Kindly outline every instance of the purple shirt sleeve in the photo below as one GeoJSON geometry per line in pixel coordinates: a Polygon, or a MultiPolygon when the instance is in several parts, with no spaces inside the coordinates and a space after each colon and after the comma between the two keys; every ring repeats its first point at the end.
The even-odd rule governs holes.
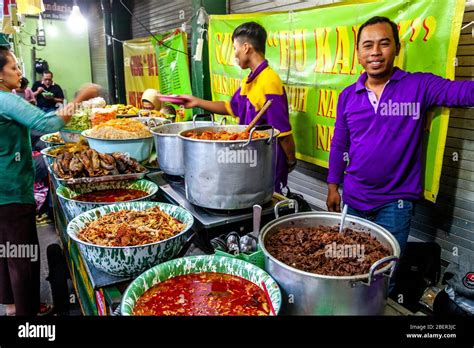
{"type": "Polygon", "coordinates": [[[427,105],[432,106],[461,107],[465,107],[474,106],[474,81],[454,81],[446,79],[430,73],[424,73],[425,101],[427,105]]]}
{"type": "Polygon", "coordinates": [[[239,103],[241,88],[239,87],[233,95],[230,101],[225,102],[225,104],[227,111],[230,115],[236,117],[234,116],[239,117],[239,107],[238,109],[239,103]]]}
{"type": "Polygon", "coordinates": [[[280,131],[283,136],[288,135],[291,131],[291,125],[289,119],[289,115],[287,99],[286,92],[284,91],[283,95],[269,94],[266,95],[266,100],[273,100],[271,105],[266,112],[266,119],[267,123],[280,131]]]}
{"type": "Polygon", "coordinates": [[[340,94],[338,101],[335,128],[331,144],[329,158],[329,169],[327,181],[328,183],[337,184],[341,184],[343,181],[344,174],[347,164],[345,160],[345,153],[349,153],[350,142],[350,138],[346,120],[346,115],[344,114],[345,106],[345,101],[347,93],[347,89],[340,94]]]}

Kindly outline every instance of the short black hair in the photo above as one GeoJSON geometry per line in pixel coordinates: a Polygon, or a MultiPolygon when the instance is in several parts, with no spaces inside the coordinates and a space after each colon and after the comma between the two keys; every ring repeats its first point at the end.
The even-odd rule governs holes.
{"type": "Polygon", "coordinates": [[[44,76],[46,74],[51,74],[52,78],[53,77],[53,73],[49,70],[45,70],[45,72],[44,70],[42,75],[44,76]]]}
{"type": "Polygon", "coordinates": [[[358,47],[362,30],[366,27],[372,25],[379,23],[387,23],[391,26],[396,46],[400,46],[399,33],[398,29],[397,24],[396,24],[388,18],[386,17],[380,16],[376,16],[371,18],[361,25],[361,26],[358,31],[357,40],[357,46],[355,47],[358,47]]]}
{"type": "Polygon", "coordinates": [[[8,61],[7,60],[7,56],[10,51],[11,53],[11,50],[6,46],[1,46],[0,44],[0,70],[3,70],[8,61]]]}
{"type": "Polygon", "coordinates": [[[21,82],[21,84],[20,88],[26,88],[28,86],[29,82],[29,81],[26,77],[22,77],[21,82]]]}
{"type": "Polygon", "coordinates": [[[232,42],[236,39],[242,39],[246,40],[253,46],[256,51],[260,53],[265,54],[265,48],[267,37],[267,33],[263,26],[255,22],[247,22],[238,26],[234,31],[232,35],[232,42]]]}

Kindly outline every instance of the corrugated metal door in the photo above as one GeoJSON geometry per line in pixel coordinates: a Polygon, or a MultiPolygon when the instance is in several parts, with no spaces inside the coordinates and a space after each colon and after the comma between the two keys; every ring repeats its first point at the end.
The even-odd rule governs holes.
{"type": "Polygon", "coordinates": [[[93,8],[91,8],[89,16],[90,16],[88,23],[89,33],[89,40],[91,60],[92,78],[92,82],[96,83],[102,86],[104,90],[108,91],[108,69],[106,57],[106,40],[104,23],[99,3],[93,8]]]}
{"type": "MultiPolygon", "coordinates": [[[[440,192],[437,199],[437,203],[433,204],[423,201],[417,206],[415,215],[412,222],[411,236],[419,240],[428,241],[434,241],[441,245],[443,259],[456,262],[459,255],[473,253],[474,249],[474,108],[456,108],[451,110],[440,185],[440,192]]],[[[474,38],[472,34],[472,26],[462,30],[457,51],[458,66],[455,71],[455,80],[474,80],[474,38]]],[[[466,6],[463,21],[463,26],[474,20],[474,5],[466,6]]]]}
{"type": "MultiPolygon", "coordinates": [[[[436,205],[423,200],[417,205],[411,228],[410,239],[421,241],[436,241],[442,248],[442,259],[452,262],[457,262],[458,255],[472,253],[474,249],[474,108],[468,109],[451,109],[450,119],[440,186],[440,191],[436,205]]],[[[302,193],[314,208],[318,210],[326,210],[327,184],[326,186],[327,169],[304,162],[300,160],[297,169],[289,175],[289,186],[292,191],[302,193]]],[[[229,0],[230,13],[268,12],[302,9],[324,4],[319,1],[255,1],[229,0]]],[[[458,66],[456,70],[456,80],[474,80],[474,38],[472,34],[472,26],[462,31],[457,53],[458,59],[458,66]]],[[[466,8],[463,22],[463,26],[474,20],[474,6],[470,5],[466,8]]],[[[328,3],[336,1],[325,1],[328,3]]]]}
{"type": "MultiPolygon", "coordinates": [[[[154,34],[158,33],[162,33],[181,27],[182,23],[189,19],[192,15],[192,2],[189,0],[177,0],[173,1],[165,0],[136,0],[134,3],[133,12],[135,17],[132,18],[132,32],[133,38],[140,38],[149,36],[149,34],[145,28],[138,22],[140,22],[150,31],[154,34]]],[[[191,34],[191,26],[189,22],[187,27],[188,38],[191,34]]]]}
{"type": "Polygon", "coordinates": [[[289,0],[283,1],[259,1],[237,0],[229,0],[229,7],[230,13],[239,13],[262,12],[272,12],[302,9],[328,4],[337,2],[341,1],[333,0],[324,0],[294,1],[289,0]]]}

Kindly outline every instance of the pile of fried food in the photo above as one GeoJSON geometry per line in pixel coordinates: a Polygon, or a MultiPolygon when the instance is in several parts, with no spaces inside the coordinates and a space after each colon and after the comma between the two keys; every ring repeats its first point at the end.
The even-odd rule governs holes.
{"type": "MultiPolygon", "coordinates": [[[[184,136],[194,139],[207,140],[219,140],[223,141],[244,140],[248,140],[251,132],[236,132],[220,131],[216,132],[210,131],[205,131],[201,133],[195,131],[191,131],[184,134],[184,136]]],[[[252,139],[268,138],[268,134],[263,132],[255,131],[252,136],[252,139]]]]}
{"type": "Polygon", "coordinates": [[[143,109],[139,111],[139,116],[146,117],[165,117],[165,115],[161,112],[157,110],[147,110],[143,109]]]}
{"type": "Polygon", "coordinates": [[[67,143],[63,146],[59,146],[49,151],[48,150],[48,155],[55,157],[57,157],[62,154],[67,153],[73,154],[81,152],[89,149],[89,147],[87,143],[83,138],[82,140],[76,143],[67,143]]]}
{"type": "Polygon", "coordinates": [[[112,108],[116,110],[117,115],[136,115],[139,113],[140,109],[132,105],[116,104],[112,105],[107,105],[106,108],[112,108]]]}
{"type": "Polygon", "coordinates": [[[77,152],[78,148],[73,148],[72,151],[63,151],[59,152],[53,163],[53,171],[59,178],[68,179],[86,177],[96,177],[110,175],[140,173],[147,170],[134,159],[122,153],[116,152],[110,154],[100,153],[88,147],[77,152]]]}
{"type": "Polygon", "coordinates": [[[149,128],[139,121],[125,118],[119,119],[113,119],[106,122],[93,127],[89,135],[94,138],[101,139],[118,140],[147,138],[152,137],[152,135],[149,128]]]}
{"type": "Polygon", "coordinates": [[[56,143],[65,143],[65,142],[61,136],[59,132],[55,132],[57,133],[52,133],[49,137],[48,136],[46,140],[47,142],[56,143]]]}
{"type": "Polygon", "coordinates": [[[124,210],[107,214],[89,224],[79,232],[78,238],[83,241],[102,246],[132,246],[141,245],[158,242],[172,237],[183,231],[186,226],[178,220],[162,211],[158,206],[141,211],[124,210]]]}

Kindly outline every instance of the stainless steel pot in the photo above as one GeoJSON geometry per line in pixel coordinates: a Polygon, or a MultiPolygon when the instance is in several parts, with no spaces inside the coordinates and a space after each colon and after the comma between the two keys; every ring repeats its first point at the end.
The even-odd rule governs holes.
{"type": "Polygon", "coordinates": [[[296,227],[337,226],[341,217],[341,213],[319,212],[308,212],[289,215],[277,219],[264,226],[259,236],[259,244],[265,255],[265,269],[279,284],[284,295],[283,302],[284,306],[283,313],[293,315],[379,315],[383,313],[386,302],[389,280],[392,276],[400,254],[400,248],[398,243],[391,233],[381,226],[361,218],[348,215],[346,219],[346,226],[349,225],[351,229],[369,233],[373,236],[383,245],[391,249],[391,255],[376,262],[371,267],[368,274],[352,276],[328,276],[305,272],[287,265],[273,257],[265,248],[265,244],[269,237],[282,228],[296,227]],[[391,262],[382,268],[378,269],[384,262],[391,262]]]}
{"type": "Polygon", "coordinates": [[[193,121],[164,124],[151,129],[154,138],[156,151],[157,151],[157,160],[162,171],[170,175],[183,176],[185,172],[184,171],[183,148],[182,142],[178,135],[180,132],[194,128],[215,125],[213,115],[208,115],[211,117],[211,121],[195,121],[201,115],[195,115],[193,121]]]}
{"type": "Polygon", "coordinates": [[[172,122],[171,121],[165,118],[159,117],[138,117],[134,119],[139,121],[148,127],[151,128],[157,127],[164,124],[169,124],[172,122]]]}
{"type": "MultiPolygon", "coordinates": [[[[221,141],[193,139],[184,136],[187,131],[181,132],[179,136],[183,142],[185,174],[186,197],[191,203],[203,207],[215,209],[242,209],[251,207],[255,204],[264,204],[271,200],[274,190],[275,165],[276,157],[276,143],[274,139],[278,136],[279,131],[269,126],[258,126],[251,129],[249,140],[221,141]],[[253,135],[256,130],[268,133],[268,138],[254,139],[253,135]]],[[[206,127],[199,128],[192,130],[200,133],[207,131],[216,131],[243,132],[247,126],[230,125],[228,126],[206,127]]]]}

